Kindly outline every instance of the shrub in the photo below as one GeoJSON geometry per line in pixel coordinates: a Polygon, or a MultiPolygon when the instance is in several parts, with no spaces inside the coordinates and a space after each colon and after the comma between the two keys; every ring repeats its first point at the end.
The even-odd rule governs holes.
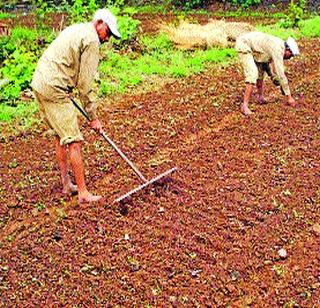
{"type": "Polygon", "coordinates": [[[306,0],[297,0],[296,3],[292,0],[291,1],[289,7],[288,12],[285,19],[281,20],[280,24],[282,28],[298,27],[300,21],[303,19],[304,13],[306,6],[306,0]]]}
{"type": "Polygon", "coordinates": [[[246,8],[250,6],[257,5],[261,3],[261,0],[231,0],[230,2],[235,5],[239,5],[243,7],[244,8],[246,8]]]}
{"type": "Polygon", "coordinates": [[[138,32],[138,28],[140,24],[140,21],[133,18],[133,16],[136,12],[137,11],[133,8],[127,8],[123,10],[121,15],[119,17],[120,9],[117,7],[112,7],[111,10],[114,15],[118,16],[117,23],[118,23],[119,31],[121,35],[121,40],[113,40],[113,45],[117,47],[118,48],[125,48],[131,41],[135,39],[136,35],[138,32]]]}
{"type": "Polygon", "coordinates": [[[1,70],[2,76],[10,81],[8,85],[2,89],[0,96],[0,100],[9,100],[13,101],[19,97],[21,91],[29,86],[30,82],[31,82],[33,73],[35,68],[37,59],[33,52],[27,51],[22,48],[18,48],[20,49],[15,50],[13,54],[7,59],[4,61],[4,65],[1,70]]]}
{"type": "Polygon", "coordinates": [[[188,1],[182,0],[172,0],[171,3],[173,6],[178,7],[183,9],[188,10],[196,8],[203,7],[206,3],[206,1],[204,0],[186,0],[188,1]]]}

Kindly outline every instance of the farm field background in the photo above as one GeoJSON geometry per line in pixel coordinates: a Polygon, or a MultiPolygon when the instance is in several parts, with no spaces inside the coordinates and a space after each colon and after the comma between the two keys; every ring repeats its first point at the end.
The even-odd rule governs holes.
{"type": "MultiPolygon", "coordinates": [[[[320,106],[320,38],[298,35],[301,55],[285,63],[291,90],[299,105],[295,108],[288,107],[278,89],[266,80],[265,95],[268,104],[259,105],[253,97],[254,116],[246,117],[239,112],[244,86],[242,70],[233,51],[226,51],[225,58],[221,63],[210,63],[191,75],[151,77],[125,91],[105,92],[99,99],[99,116],[112,140],[133,160],[146,177],[150,178],[176,165],[177,171],[155,188],[145,190],[134,196],[124,205],[112,204],[113,200],[139,184],[134,174],[106,143],[89,130],[84,120],[79,118],[85,138],[83,150],[89,189],[105,196],[104,203],[97,205],[78,205],[76,197],[65,197],[60,192],[59,174],[53,147],[43,125],[35,120],[25,129],[26,121],[19,118],[1,123],[0,160],[0,307],[52,306],[198,307],[320,307],[320,181],[320,106]]],[[[173,22],[178,16],[171,13],[147,12],[133,15],[141,22],[139,33],[157,35],[160,22],[173,22]]],[[[265,16],[230,15],[225,12],[225,21],[245,21],[260,27],[269,26],[277,21],[265,16]]],[[[191,13],[183,16],[205,24],[214,15],[191,13]]],[[[289,28],[283,34],[299,30],[289,28]]]]}

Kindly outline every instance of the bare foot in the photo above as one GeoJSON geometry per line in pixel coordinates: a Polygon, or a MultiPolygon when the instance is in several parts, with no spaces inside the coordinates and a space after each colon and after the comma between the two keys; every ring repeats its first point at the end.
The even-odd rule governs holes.
{"type": "Polygon", "coordinates": [[[294,108],[298,106],[297,105],[296,101],[292,101],[294,102],[288,102],[287,105],[294,108]]]}
{"type": "Polygon", "coordinates": [[[65,187],[64,187],[62,191],[64,193],[62,194],[71,195],[76,195],[78,193],[77,189],[77,185],[76,185],[72,183],[69,184],[65,187]]]}
{"type": "Polygon", "coordinates": [[[243,106],[241,107],[241,111],[242,111],[244,115],[250,115],[254,113],[247,107],[243,106]]]}
{"type": "Polygon", "coordinates": [[[78,197],[78,200],[80,204],[83,203],[88,203],[97,202],[101,200],[102,198],[102,196],[94,195],[90,194],[92,193],[89,193],[82,195],[78,197]]]}

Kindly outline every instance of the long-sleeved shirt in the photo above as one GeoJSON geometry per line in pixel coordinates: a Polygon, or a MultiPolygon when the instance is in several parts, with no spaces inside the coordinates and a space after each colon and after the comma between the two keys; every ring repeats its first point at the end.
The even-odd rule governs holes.
{"type": "Polygon", "coordinates": [[[248,52],[252,53],[255,61],[262,63],[267,63],[273,62],[275,72],[280,79],[280,84],[283,90],[286,95],[290,95],[290,91],[287,78],[285,74],[284,67],[283,56],[284,58],[285,45],[283,40],[274,36],[265,33],[259,32],[250,32],[242,35],[238,37],[236,44],[236,50],[239,52],[248,53],[248,52]]]}
{"type": "Polygon", "coordinates": [[[73,25],[64,29],[45,51],[38,62],[33,78],[31,86],[35,90],[50,100],[59,102],[66,99],[66,95],[71,92],[76,88],[79,93],[80,99],[84,107],[91,119],[96,118],[96,107],[94,101],[94,97],[92,89],[92,84],[97,71],[100,56],[99,51],[100,42],[96,31],[92,23],[82,23],[73,25]]]}

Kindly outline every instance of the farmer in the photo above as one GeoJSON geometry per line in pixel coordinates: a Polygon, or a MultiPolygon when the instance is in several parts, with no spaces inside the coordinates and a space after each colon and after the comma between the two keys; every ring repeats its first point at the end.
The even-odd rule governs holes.
{"type": "Polygon", "coordinates": [[[110,37],[120,38],[116,18],[108,9],[99,9],[95,14],[92,22],[73,25],[64,29],[45,51],[38,63],[33,77],[32,86],[40,110],[45,121],[54,132],[55,138],[56,155],[61,174],[63,193],[70,194],[78,192],[78,199],[79,203],[88,202],[95,202],[100,200],[101,196],[91,194],[87,189],[85,182],[84,167],[81,151],[81,146],[83,139],[77,121],[77,110],[69,98],[76,88],[84,108],[90,116],[90,127],[99,132],[102,132],[102,125],[97,116],[93,93],[91,86],[97,71],[99,59],[99,45],[110,40],[110,37]],[[75,177],[76,185],[73,184],[69,175],[68,154],[75,177]]]}
{"type": "Polygon", "coordinates": [[[263,80],[266,74],[268,74],[276,86],[280,86],[283,94],[287,96],[287,101],[290,106],[295,107],[296,105],[295,101],[291,95],[287,78],[284,71],[284,65],[283,60],[288,59],[299,54],[299,49],[295,40],[291,37],[285,42],[279,38],[271,35],[259,32],[250,32],[239,36],[236,41],[236,48],[244,70],[246,86],[244,96],[243,103],[241,109],[245,115],[249,115],[253,113],[248,106],[253,90],[254,85],[257,84],[258,96],[258,101],[263,104],[265,101],[263,97],[263,80]]]}

